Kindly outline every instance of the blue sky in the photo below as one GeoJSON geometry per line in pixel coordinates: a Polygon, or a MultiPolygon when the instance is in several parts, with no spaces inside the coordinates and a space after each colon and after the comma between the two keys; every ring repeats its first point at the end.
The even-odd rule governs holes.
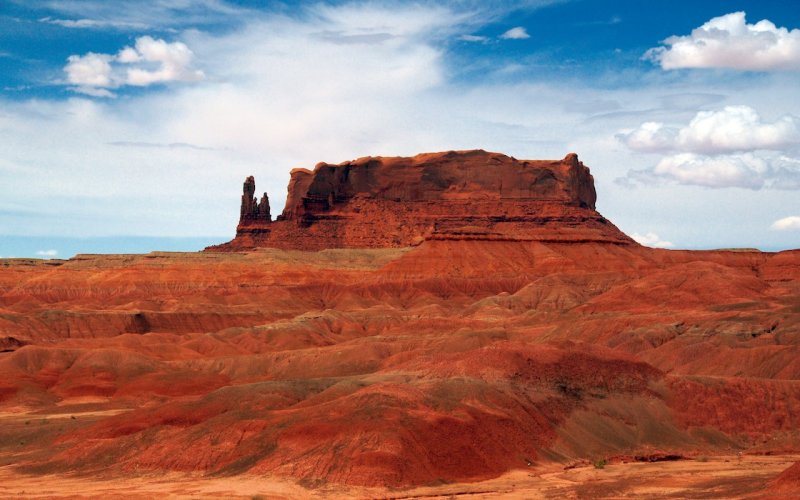
{"type": "Polygon", "coordinates": [[[575,150],[596,176],[600,212],[645,244],[674,248],[757,247],[769,250],[800,248],[800,9],[790,1],[617,1],[287,2],[202,0],[116,1],[78,0],[0,1],[0,256],[68,257],[79,252],[137,252],[160,249],[192,250],[233,236],[242,178],[255,174],[258,189],[269,191],[273,206],[282,207],[290,168],[372,155],[411,155],[425,151],[482,148],[524,158],[559,158],[575,150]]]}

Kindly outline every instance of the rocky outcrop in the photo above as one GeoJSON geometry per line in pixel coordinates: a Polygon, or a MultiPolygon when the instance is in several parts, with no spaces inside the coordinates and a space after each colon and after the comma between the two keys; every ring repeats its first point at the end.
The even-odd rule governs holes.
{"type": "Polygon", "coordinates": [[[266,224],[271,223],[271,218],[269,200],[266,191],[259,202],[255,196],[255,181],[253,176],[249,176],[245,181],[243,187],[243,192],[241,204],[239,226],[242,227],[251,225],[266,224]]]}
{"type": "Polygon", "coordinates": [[[255,201],[255,182],[251,176],[245,181],[240,222],[235,240],[209,249],[219,251],[267,247],[308,250],[331,248],[373,248],[414,246],[426,240],[468,240],[601,242],[628,245],[634,242],[595,210],[596,194],[590,170],[573,153],[560,160],[519,160],[502,154],[473,150],[422,154],[412,157],[367,157],[338,164],[319,163],[313,169],[292,169],[285,208],[274,223],[270,219],[266,193],[259,204],[255,201]]]}
{"type": "Polygon", "coordinates": [[[0,336],[0,353],[8,352],[12,352],[28,344],[27,342],[16,338],[11,336],[0,336]]]}

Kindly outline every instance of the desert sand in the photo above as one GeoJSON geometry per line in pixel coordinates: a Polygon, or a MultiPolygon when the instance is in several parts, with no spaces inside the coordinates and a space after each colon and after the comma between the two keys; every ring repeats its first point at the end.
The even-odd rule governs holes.
{"type": "Polygon", "coordinates": [[[452,499],[511,498],[547,499],[612,498],[662,499],[719,498],[736,499],[796,498],[798,489],[783,490],[773,486],[774,478],[800,457],[783,455],[779,456],[704,456],[691,460],[656,462],[624,462],[609,464],[600,469],[586,463],[567,467],[536,467],[511,471],[496,478],[478,482],[402,488],[372,488],[323,483],[302,484],[280,477],[241,475],[231,478],[210,478],[200,474],[178,473],[156,473],[133,475],[95,475],[87,477],[59,474],[36,476],[20,474],[7,467],[0,468],[0,495],[7,497],[46,498],[92,498],[103,497],[126,498],[269,498],[273,499],[322,498],[452,499]]]}

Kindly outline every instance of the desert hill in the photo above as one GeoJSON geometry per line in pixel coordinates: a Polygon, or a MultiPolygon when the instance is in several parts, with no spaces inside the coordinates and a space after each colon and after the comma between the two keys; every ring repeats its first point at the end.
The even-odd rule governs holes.
{"type": "MultiPolygon", "coordinates": [[[[245,182],[236,239],[203,252],[136,255],[81,255],[66,261],[0,260],[0,460],[19,474],[63,473],[137,475],[178,471],[217,477],[282,477],[312,489],[339,485],[405,487],[480,481],[521,470],[605,461],[678,459],[712,455],[800,454],[800,252],[672,251],[641,247],[596,212],[592,176],[573,154],[560,161],[522,161],[494,153],[471,151],[419,155],[412,158],[369,158],[293,172],[286,208],[273,222],[267,195],[256,201],[254,179],[245,182]]],[[[769,484],[767,479],[740,487],[754,491],[769,484]]]]}

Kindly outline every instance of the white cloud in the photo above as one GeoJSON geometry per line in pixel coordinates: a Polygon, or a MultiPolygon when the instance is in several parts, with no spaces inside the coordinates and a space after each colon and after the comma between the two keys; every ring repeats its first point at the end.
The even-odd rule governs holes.
{"type": "Polygon", "coordinates": [[[628,176],[617,180],[619,184],[629,185],[633,182],[644,184],[650,184],[662,181],[670,181],[685,185],[694,185],[712,188],[726,188],[735,187],[756,190],[763,188],[785,190],[800,190],[800,160],[787,157],[765,157],[748,153],[729,155],[708,156],[691,153],[682,153],[662,158],[654,168],[628,171],[628,176]]]}
{"type": "Polygon", "coordinates": [[[727,68],[741,70],[763,71],[778,70],[800,70],[800,29],[779,28],[767,20],[762,20],[755,24],[746,24],[745,12],[735,12],[711,19],[687,36],[672,36],[662,42],[670,47],[659,47],[648,50],[644,57],[660,64],[663,69],[668,70],[684,68],[727,68]]]}
{"type": "Polygon", "coordinates": [[[672,150],[675,146],[675,142],[678,131],[674,128],[666,127],[664,123],[656,122],[646,122],[641,124],[638,128],[628,131],[622,131],[617,134],[617,138],[627,146],[634,150],[646,152],[660,152],[672,150]]]}
{"type": "Polygon", "coordinates": [[[765,122],[753,108],[746,106],[727,106],[720,110],[698,112],[688,124],[682,127],[672,127],[660,122],[645,122],[635,129],[616,134],[617,139],[634,151],[654,153],[674,153],[661,159],[654,168],[642,170],[630,170],[626,178],[618,179],[618,184],[629,185],[634,181],[645,184],[667,180],[686,185],[695,185],[715,188],[736,187],[757,190],[763,188],[794,190],[800,188],[800,161],[789,154],[800,142],[800,118],[787,114],[772,122],[765,122]]]}
{"type": "Polygon", "coordinates": [[[132,67],[127,69],[126,85],[144,86],[159,82],[180,81],[196,81],[205,77],[202,71],[190,69],[193,54],[186,45],[180,42],[167,43],[163,40],[156,40],[148,36],[137,38],[134,48],[127,47],[121,50],[116,59],[121,63],[131,64],[143,61],[149,63],[157,63],[159,67],[155,70],[149,70],[142,67],[132,67]]]}
{"type": "Polygon", "coordinates": [[[36,255],[38,256],[47,257],[55,257],[58,253],[58,251],[54,249],[50,249],[46,250],[40,250],[36,251],[36,255]]]}
{"type": "Polygon", "coordinates": [[[83,86],[66,87],[71,91],[95,97],[114,98],[118,97],[114,93],[107,89],[82,85],[83,86]]]}
{"type": "Polygon", "coordinates": [[[672,242],[663,240],[655,233],[651,232],[645,233],[644,235],[635,232],[630,236],[633,240],[642,245],[651,247],[656,248],[672,248],[675,246],[672,242]]]}
{"type": "Polygon", "coordinates": [[[458,38],[459,40],[469,42],[477,42],[484,43],[488,41],[488,37],[484,36],[474,35],[460,35],[458,38]]]}
{"type": "Polygon", "coordinates": [[[137,86],[146,86],[157,83],[180,81],[197,81],[204,78],[204,72],[191,68],[193,54],[186,44],[179,42],[169,43],[161,39],[155,39],[149,36],[144,36],[136,39],[134,47],[124,47],[116,55],[89,53],[82,56],[72,55],[68,57],[68,62],[64,69],[67,76],[66,83],[73,85],[72,90],[96,97],[110,97],[114,95],[109,89],[117,88],[124,85],[137,86]]]}
{"type": "Polygon", "coordinates": [[[524,27],[514,27],[500,35],[500,39],[510,39],[515,40],[526,39],[531,38],[524,27]]]}
{"type": "Polygon", "coordinates": [[[698,113],[688,126],[680,130],[677,139],[678,148],[685,150],[706,153],[710,153],[755,150],[760,149],[779,150],[800,143],[800,126],[797,117],[786,115],[771,123],[764,123],[756,111],[748,106],[728,106],[720,111],[705,111],[698,113]]]}
{"type": "Polygon", "coordinates": [[[772,230],[783,231],[791,231],[800,230],[800,216],[789,216],[775,221],[770,227],[772,230]]]}
{"type": "Polygon", "coordinates": [[[701,111],[685,126],[679,129],[667,126],[659,122],[645,122],[635,130],[618,134],[618,138],[630,148],[638,151],[651,152],[661,152],[674,150],[708,154],[761,150],[781,150],[800,143],[800,119],[791,115],[786,115],[771,123],[764,122],[754,108],[746,106],[727,106],[720,111],[701,111]]]}
{"type": "Polygon", "coordinates": [[[764,176],[769,172],[769,166],[765,161],[750,154],[713,157],[700,156],[690,153],[685,153],[663,158],[655,167],[652,172],[655,176],[674,180],[681,184],[697,185],[715,188],[730,187],[738,187],[754,189],[760,189],[764,184],[764,176]]]}
{"type": "Polygon", "coordinates": [[[68,56],[68,63],[64,69],[67,75],[67,81],[72,84],[82,87],[109,87],[114,86],[112,75],[111,61],[113,60],[113,56],[106,54],[99,54],[90,52],[82,56],[74,55],[68,56]]]}
{"type": "Polygon", "coordinates": [[[56,19],[49,17],[39,18],[39,22],[61,26],[66,28],[85,29],[103,29],[107,28],[124,29],[147,29],[149,25],[138,22],[132,22],[117,20],[78,19],[56,19]]]}

